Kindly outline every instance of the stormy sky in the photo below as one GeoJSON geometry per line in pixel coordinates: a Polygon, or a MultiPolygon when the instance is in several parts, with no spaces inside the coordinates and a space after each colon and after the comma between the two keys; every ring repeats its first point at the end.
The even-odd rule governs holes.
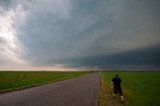
{"type": "Polygon", "coordinates": [[[142,70],[153,70],[160,69],[160,0],[0,0],[0,70],[40,70],[46,70],[113,70],[123,69],[142,70]]]}

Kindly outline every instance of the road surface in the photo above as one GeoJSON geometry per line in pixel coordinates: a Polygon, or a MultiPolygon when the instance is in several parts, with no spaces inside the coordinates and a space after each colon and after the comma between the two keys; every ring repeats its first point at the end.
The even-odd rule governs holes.
{"type": "Polygon", "coordinates": [[[2,94],[0,94],[0,106],[98,106],[98,102],[100,77],[99,73],[93,73],[95,74],[91,74],[80,77],[62,81],[57,82],[39,86],[22,90],[10,92],[2,94]]]}

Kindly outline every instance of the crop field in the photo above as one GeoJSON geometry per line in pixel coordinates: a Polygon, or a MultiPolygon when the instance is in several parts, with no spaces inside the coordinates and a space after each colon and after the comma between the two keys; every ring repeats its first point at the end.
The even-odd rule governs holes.
{"type": "Polygon", "coordinates": [[[57,72],[41,71],[0,71],[0,93],[10,91],[21,89],[34,86],[43,84],[57,81],[73,78],[81,76],[87,74],[92,73],[90,72],[57,72]]]}
{"type": "Polygon", "coordinates": [[[124,106],[122,105],[131,106],[159,106],[160,104],[160,72],[103,72],[101,74],[102,78],[101,79],[100,98],[100,106],[113,106],[111,105],[120,106],[124,106]],[[124,105],[121,101],[119,96],[117,94],[115,98],[112,97],[111,88],[112,84],[111,81],[115,74],[119,73],[119,76],[122,80],[122,88],[124,96],[125,101],[124,105]]]}

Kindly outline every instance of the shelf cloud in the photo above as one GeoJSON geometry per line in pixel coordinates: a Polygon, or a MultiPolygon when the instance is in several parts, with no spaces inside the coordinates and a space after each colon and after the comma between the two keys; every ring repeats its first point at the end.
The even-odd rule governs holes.
{"type": "Polygon", "coordinates": [[[138,66],[146,67],[149,69],[160,67],[159,55],[160,49],[160,12],[160,0],[136,0],[132,1],[124,0],[115,1],[111,0],[49,0],[42,1],[36,0],[1,0],[0,3],[0,68],[2,69],[42,69],[59,70],[57,69],[64,70],[66,69],[71,70],[104,70],[112,66],[117,67],[122,66],[133,67],[138,66]]]}

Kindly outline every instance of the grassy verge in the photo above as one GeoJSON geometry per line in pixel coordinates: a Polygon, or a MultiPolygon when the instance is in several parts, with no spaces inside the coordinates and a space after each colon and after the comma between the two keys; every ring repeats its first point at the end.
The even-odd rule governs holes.
{"type": "Polygon", "coordinates": [[[78,77],[86,74],[93,73],[91,72],[56,72],[40,71],[0,71],[0,93],[2,93],[10,91],[22,89],[30,87],[44,84],[53,82],[62,80],[78,77]]]}
{"type": "Polygon", "coordinates": [[[100,84],[101,82],[100,87],[100,98],[99,102],[100,100],[99,106],[114,106],[114,104],[113,99],[111,95],[111,91],[110,86],[111,88],[111,83],[110,82],[106,82],[105,79],[105,78],[102,73],[100,84]]]}
{"type": "Polygon", "coordinates": [[[118,72],[118,73],[122,80],[122,87],[124,95],[125,100],[125,104],[122,104],[119,96],[117,95],[115,99],[114,100],[111,96],[111,87],[110,89],[112,79],[116,73],[117,72],[102,72],[101,75],[102,76],[100,94],[100,106],[110,106],[110,101],[112,105],[119,106],[124,106],[122,105],[131,106],[156,106],[160,105],[160,84],[160,73],[158,72],[118,72]],[[112,102],[113,100],[113,104],[112,102]]]}

